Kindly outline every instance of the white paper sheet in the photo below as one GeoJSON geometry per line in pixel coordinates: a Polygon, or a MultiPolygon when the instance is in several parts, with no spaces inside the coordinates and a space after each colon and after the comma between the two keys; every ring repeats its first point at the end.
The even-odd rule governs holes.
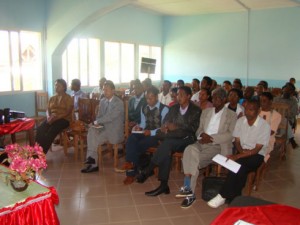
{"type": "Polygon", "coordinates": [[[142,131],[134,131],[134,130],[130,133],[143,134],[144,133],[143,129],[142,131]]]}
{"type": "Polygon", "coordinates": [[[217,163],[235,173],[237,173],[239,170],[241,165],[230,159],[229,159],[226,157],[220,154],[217,154],[212,160],[217,163]]]}

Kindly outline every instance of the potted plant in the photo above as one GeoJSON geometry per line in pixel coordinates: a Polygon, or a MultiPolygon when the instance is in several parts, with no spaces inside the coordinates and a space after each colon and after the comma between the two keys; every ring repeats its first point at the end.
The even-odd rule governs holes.
{"type": "Polygon", "coordinates": [[[8,155],[7,161],[10,165],[9,166],[9,170],[4,172],[5,176],[4,177],[7,184],[10,182],[13,188],[17,191],[24,191],[28,187],[28,183],[37,176],[41,176],[42,171],[47,167],[45,155],[42,148],[37,143],[33,147],[28,145],[26,146],[21,146],[17,144],[6,145],[4,152],[8,155]]]}

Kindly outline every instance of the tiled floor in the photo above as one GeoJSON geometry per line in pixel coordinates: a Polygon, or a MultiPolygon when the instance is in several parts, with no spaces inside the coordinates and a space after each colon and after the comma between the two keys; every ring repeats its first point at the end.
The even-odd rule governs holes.
{"type": "MultiPolygon", "coordinates": [[[[85,174],[81,174],[82,162],[74,162],[72,148],[66,158],[61,147],[54,147],[52,152],[48,152],[47,156],[48,168],[44,173],[46,179],[45,183],[56,187],[60,198],[60,203],[56,208],[60,220],[62,225],[91,224],[111,224],[134,225],[182,225],[209,224],[226,206],[219,209],[210,209],[201,198],[201,184],[202,177],[200,177],[197,189],[197,201],[188,209],[181,209],[180,206],[182,199],[176,199],[174,196],[182,184],[183,178],[183,173],[172,171],[169,185],[171,190],[171,194],[157,197],[146,197],[143,192],[151,190],[159,184],[154,176],[142,184],[135,183],[129,186],[123,185],[124,174],[114,172],[112,166],[112,159],[107,155],[104,160],[100,173],[85,174]]],[[[286,161],[279,161],[278,155],[274,154],[268,170],[258,190],[251,195],[275,202],[285,204],[300,208],[300,197],[299,193],[300,183],[300,148],[293,150],[289,148],[286,161]]],[[[297,142],[300,143],[300,138],[296,138],[297,142]]],[[[299,128],[296,136],[299,137],[299,128]]]]}

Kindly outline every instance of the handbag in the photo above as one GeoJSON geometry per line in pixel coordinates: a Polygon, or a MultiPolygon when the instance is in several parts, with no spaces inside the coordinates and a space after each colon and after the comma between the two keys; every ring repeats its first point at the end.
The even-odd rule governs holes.
{"type": "Polygon", "coordinates": [[[202,181],[202,199],[206,201],[208,201],[215,197],[220,191],[225,182],[226,178],[227,177],[221,177],[211,176],[209,177],[204,177],[204,179],[202,181]]]}

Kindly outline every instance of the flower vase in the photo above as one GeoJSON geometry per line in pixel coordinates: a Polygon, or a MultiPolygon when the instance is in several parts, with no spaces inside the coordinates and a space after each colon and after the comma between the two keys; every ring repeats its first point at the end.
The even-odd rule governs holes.
{"type": "Polygon", "coordinates": [[[26,181],[20,180],[16,180],[12,181],[12,179],[10,182],[13,189],[18,192],[21,192],[26,190],[28,186],[28,183],[26,181]]]}

